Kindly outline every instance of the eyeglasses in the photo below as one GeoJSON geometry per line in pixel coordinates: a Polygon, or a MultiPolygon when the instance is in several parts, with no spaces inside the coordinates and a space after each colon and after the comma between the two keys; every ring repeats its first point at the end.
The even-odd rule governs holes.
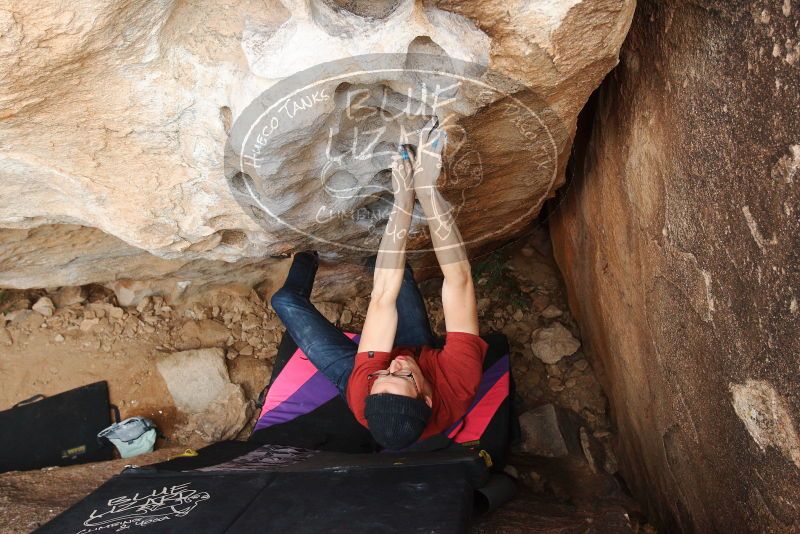
{"type": "Polygon", "coordinates": [[[416,382],[411,371],[407,370],[400,370],[393,372],[388,371],[390,370],[381,370],[369,374],[367,377],[369,380],[373,380],[379,377],[384,377],[393,376],[407,380],[409,380],[413,383],[416,390],[419,396],[420,392],[416,382]]]}

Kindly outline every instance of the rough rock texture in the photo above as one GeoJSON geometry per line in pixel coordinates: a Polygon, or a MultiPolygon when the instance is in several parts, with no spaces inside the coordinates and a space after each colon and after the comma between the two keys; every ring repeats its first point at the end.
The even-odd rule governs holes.
{"type": "Polygon", "coordinates": [[[551,404],[545,404],[521,414],[519,419],[523,440],[522,449],[526,452],[545,457],[564,457],[572,453],[580,454],[579,427],[569,415],[569,412],[551,404]]]}
{"type": "Polygon", "coordinates": [[[231,439],[244,427],[249,418],[248,405],[241,386],[231,383],[225,361],[225,352],[221,349],[202,349],[173,353],[158,360],[157,367],[169,390],[176,408],[189,416],[185,428],[178,431],[184,441],[188,441],[193,433],[208,442],[231,439]]]}
{"type": "MultiPolygon", "coordinates": [[[[27,287],[57,287],[65,284],[65,289],[92,281],[103,282],[116,293],[120,304],[124,306],[136,305],[145,297],[159,293],[174,299],[200,293],[212,286],[239,284],[248,289],[254,285],[262,282],[266,297],[282,283],[290,262],[279,259],[253,259],[230,263],[219,260],[193,259],[186,257],[179,259],[163,259],[131,246],[99,229],[67,224],[47,225],[27,229],[0,229],[0,286],[27,287]]],[[[360,276],[354,276],[358,271],[354,265],[337,265],[334,271],[323,264],[320,268],[320,280],[315,289],[317,296],[328,299],[339,295],[358,292],[360,276]]]]}
{"type": "MultiPolygon", "coordinates": [[[[459,222],[467,238],[484,231],[486,209],[503,231],[486,239],[488,247],[511,236],[536,215],[540,202],[560,184],[578,113],[590,93],[613,66],[632,15],[634,0],[531,0],[523,2],[436,2],[238,1],[211,3],[34,0],[0,8],[0,227],[16,229],[0,231],[0,285],[20,287],[73,285],[116,280],[174,278],[179,281],[212,281],[243,268],[248,277],[270,278],[269,264],[258,262],[266,255],[310,247],[326,248],[279,226],[262,228],[245,214],[231,195],[222,169],[226,132],[255,96],[294,73],[322,62],[373,52],[434,52],[484,64],[531,89],[519,92],[523,99],[535,94],[552,110],[555,149],[552,180],[536,180],[523,150],[502,137],[497,105],[473,106],[461,122],[479,148],[484,177],[482,185],[471,190],[459,222]]],[[[291,177],[278,174],[292,213],[315,233],[334,234],[342,243],[358,243],[365,237],[359,224],[314,223],[315,204],[306,201],[321,189],[314,177],[313,154],[324,150],[328,135],[302,128],[286,143],[268,155],[272,165],[294,169],[291,177]]],[[[329,108],[326,121],[342,110],[329,108]]]]}
{"type": "Polygon", "coordinates": [[[533,333],[532,340],[532,349],[536,357],[546,364],[555,364],[562,358],[573,354],[579,349],[580,343],[564,326],[559,323],[555,323],[551,326],[538,329],[533,333]]]}
{"type": "Polygon", "coordinates": [[[590,141],[576,140],[575,175],[561,204],[555,201],[551,227],[557,258],[568,283],[571,307],[579,322],[586,351],[601,374],[619,434],[620,471],[636,495],[645,502],[666,532],[797,532],[800,528],[800,469],[798,462],[800,318],[798,151],[800,140],[800,63],[797,55],[800,8],[797,2],[645,1],[640,2],[619,66],[600,88],[590,141]]]}

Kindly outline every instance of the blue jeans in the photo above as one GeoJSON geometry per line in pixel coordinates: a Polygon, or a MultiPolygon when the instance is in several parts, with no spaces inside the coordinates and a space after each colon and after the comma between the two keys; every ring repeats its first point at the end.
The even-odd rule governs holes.
{"type": "MultiPolygon", "coordinates": [[[[318,264],[317,256],[307,251],[295,255],[285,283],[271,298],[271,304],[296,344],[316,367],[336,386],[341,394],[345,395],[348,380],[353,368],[357,345],[318,311],[310,301],[310,297],[318,264]]],[[[403,280],[396,303],[398,314],[398,325],[394,345],[413,347],[434,344],[434,339],[422,296],[414,280],[411,268],[406,264],[403,280]]]]}

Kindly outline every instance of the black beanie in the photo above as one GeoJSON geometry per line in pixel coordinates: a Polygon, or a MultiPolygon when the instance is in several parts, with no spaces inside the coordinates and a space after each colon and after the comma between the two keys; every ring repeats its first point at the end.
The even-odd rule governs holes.
{"type": "Polygon", "coordinates": [[[401,395],[385,393],[367,395],[366,399],[365,414],[369,430],[377,442],[386,449],[396,450],[404,448],[415,442],[420,436],[426,426],[432,410],[423,400],[401,395]]]}

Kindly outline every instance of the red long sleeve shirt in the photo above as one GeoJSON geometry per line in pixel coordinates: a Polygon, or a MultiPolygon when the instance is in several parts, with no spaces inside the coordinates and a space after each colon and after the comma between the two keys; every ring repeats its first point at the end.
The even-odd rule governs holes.
{"type": "MultiPolygon", "coordinates": [[[[425,439],[443,431],[464,415],[474,399],[482,374],[483,362],[489,345],[477,335],[460,332],[447,332],[445,345],[441,350],[422,346],[417,362],[425,378],[432,385],[432,413],[428,423],[420,439],[425,439]]],[[[368,426],[364,415],[366,398],[369,394],[371,383],[367,378],[370,373],[388,368],[392,359],[399,355],[416,356],[413,348],[397,347],[390,352],[360,352],[356,355],[354,367],[349,379],[346,392],[348,404],[359,422],[364,426],[368,426]]]]}

